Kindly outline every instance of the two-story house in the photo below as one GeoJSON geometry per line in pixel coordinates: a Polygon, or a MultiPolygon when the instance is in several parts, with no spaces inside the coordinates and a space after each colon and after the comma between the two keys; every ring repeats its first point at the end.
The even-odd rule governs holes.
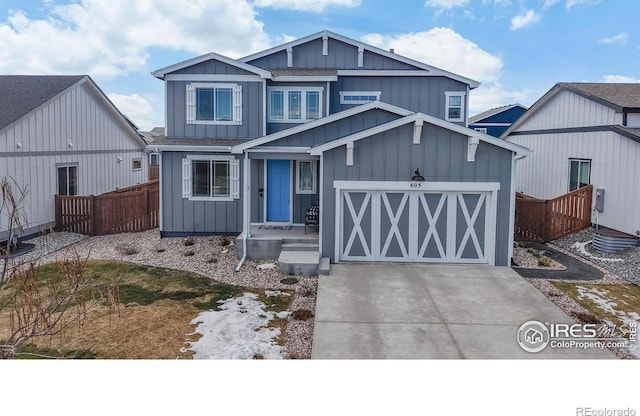
{"type": "Polygon", "coordinates": [[[166,93],[166,137],[155,141],[152,147],[161,153],[161,232],[163,236],[225,233],[238,235],[238,256],[244,258],[278,258],[287,234],[300,236],[310,206],[319,206],[319,232],[305,236],[317,239],[313,258],[324,257],[333,262],[352,260],[438,262],[478,262],[508,266],[511,253],[513,221],[513,179],[515,159],[527,154],[527,149],[466,128],[469,94],[478,82],[328,31],[324,31],[237,60],[212,53],[156,70],[152,75],[164,81],[166,93]]]}

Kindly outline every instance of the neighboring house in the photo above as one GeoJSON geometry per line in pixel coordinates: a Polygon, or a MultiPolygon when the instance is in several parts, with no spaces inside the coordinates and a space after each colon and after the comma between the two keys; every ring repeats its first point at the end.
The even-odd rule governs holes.
{"type": "MultiPolygon", "coordinates": [[[[144,142],[132,124],[123,116],[89,76],[0,76],[0,177],[9,176],[15,179],[21,187],[26,187],[28,191],[24,206],[27,222],[24,236],[53,227],[55,219],[54,195],[83,195],[98,194],[147,181],[148,175],[148,160],[144,142]]],[[[0,216],[0,241],[6,237],[6,216],[0,216]]]]}
{"type": "Polygon", "coordinates": [[[349,260],[439,262],[477,262],[508,266],[512,250],[514,201],[513,176],[516,157],[527,155],[527,149],[466,128],[469,91],[480,84],[463,77],[331,32],[323,31],[237,60],[213,53],[165,67],[152,73],[166,84],[166,138],[155,140],[150,149],[161,152],[161,235],[166,236],[224,233],[238,235],[238,255],[253,258],[277,258],[283,237],[272,252],[264,247],[266,236],[258,236],[260,228],[287,228],[305,223],[305,214],[310,206],[319,205],[320,215],[317,251],[332,262],[349,260]]]}
{"type": "Polygon", "coordinates": [[[495,108],[494,108],[469,118],[469,128],[491,136],[498,137],[520,117],[526,112],[528,108],[520,104],[513,104],[495,108]]]}
{"type": "Polygon", "coordinates": [[[538,198],[551,199],[590,183],[594,185],[594,209],[592,219],[594,223],[631,235],[640,234],[640,194],[638,186],[640,182],[640,84],[584,83],[558,83],[540,99],[501,136],[506,140],[532,149],[532,155],[519,162],[517,190],[538,198]],[[597,188],[605,191],[601,201],[595,204],[597,188]]]}

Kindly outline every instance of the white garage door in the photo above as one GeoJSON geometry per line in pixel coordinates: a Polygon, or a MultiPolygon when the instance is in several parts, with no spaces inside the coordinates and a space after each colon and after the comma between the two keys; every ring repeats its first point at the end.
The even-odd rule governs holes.
{"type": "Polygon", "coordinates": [[[495,249],[495,220],[496,216],[495,197],[498,187],[497,183],[437,183],[415,182],[351,182],[335,181],[338,213],[336,228],[338,253],[336,257],[340,260],[422,262],[483,263],[493,264],[495,249]]]}

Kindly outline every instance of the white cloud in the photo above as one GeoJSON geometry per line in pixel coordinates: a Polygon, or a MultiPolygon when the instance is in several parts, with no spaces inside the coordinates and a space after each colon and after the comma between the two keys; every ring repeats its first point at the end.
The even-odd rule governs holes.
{"type": "Polygon", "coordinates": [[[503,64],[500,58],[482,50],[479,46],[450,29],[441,27],[422,32],[400,34],[393,37],[380,35],[375,33],[364,36],[362,40],[367,43],[387,50],[394,47],[396,53],[400,54],[430,65],[483,82],[488,82],[497,80],[503,64]]]}
{"type": "Polygon", "coordinates": [[[532,91],[526,88],[516,91],[508,91],[505,86],[498,82],[488,84],[484,84],[470,92],[469,107],[469,115],[474,115],[489,109],[505,105],[519,103],[525,105],[532,101],[532,91]]]}
{"type": "Polygon", "coordinates": [[[624,32],[617,35],[599,40],[598,42],[602,44],[625,44],[628,38],[628,34],[624,32]]]}
{"type": "Polygon", "coordinates": [[[254,4],[257,7],[270,7],[280,9],[291,9],[300,11],[321,12],[327,7],[333,6],[352,7],[358,6],[362,0],[256,0],[254,4]]]}
{"type": "Polygon", "coordinates": [[[113,93],[109,93],[107,96],[121,112],[140,128],[144,130],[148,130],[157,125],[156,116],[152,107],[148,100],[137,94],[128,95],[113,93]]]}
{"type": "Polygon", "coordinates": [[[545,10],[553,6],[561,1],[562,0],[545,0],[543,5],[543,9],[545,9],[545,10]]]}
{"type": "Polygon", "coordinates": [[[640,83],[640,78],[630,77],[631,76],[615,75],[605,75],[602,80],[606,83],[640,83]]]}
{"type": "Polygon", "coordinates": [[[174,0],[83,0],[69,4],[47,7],[48,15],[42,19],[31,19],[22,11],[11,11],[6,22],[0,23],[0,73],[56,74],[67,73],[88,73],[94,76],[115,76],[137,71],[148,72],[146,65],[150,48],[155,47],[187,51],[198,54],[212,51],[236,57],[269,47],[269,41],[248,0],[228,0],[188,2],[177,7],[174,0]]]}
{"type": "Polygon", "coordinates": [[[426,6],[442,10],[446,10],[467,5],[469,2],[469,0],[426,0],[425,5],[426,6]]]}
{"type": "Polygon", "coordinates": [[[527,28],[541,21],[542,15],[538,14],[533,10],[526,10],[523,14],[513,17],[511,21],[511,31],[527,28]]]}
{"type": "Polygon", "coordinates": [[[585,4],[596,4],[600,2],[600,0],[567,0],[566,4],[566,8],[569,9],[576,5],[585,4]]]}

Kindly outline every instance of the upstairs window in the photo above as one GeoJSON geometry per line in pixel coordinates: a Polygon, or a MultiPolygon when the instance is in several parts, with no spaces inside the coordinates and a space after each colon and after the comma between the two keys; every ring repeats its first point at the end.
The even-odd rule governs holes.
{"type": "Polygon", "coordinates": [[[445,120],[455,122],[463,122],[464,120],[465,110],[464,106],[466,93],[464,92],[445,92],[446,97],[445,120]]]}
{"type": "Polygon", "coordinates": [[[207,83],[188,83],[186,89],[186,114],[187,124],[206,124],[237,125],[242,124],[242,87],[237,84],[207,83]]]}
{"type": "Polygon", "coordinates": [[[323,89],[321,88],[274,87],[269,89],[268,97],[268,118],[270,122],[288,122],[293,123],[310,121],[322,117],[322,95],[323,89]]]}
{"type": "Polygon", "coordinates": [[[367,103],[372,101],[376,101],[380,100],[381,95],[381,91],[343,91],[339,93],[340,97],[340,104],[362,104],[367,103]]]}
{"type": "Polygon", "coordinates": [[[578,189],[589,184],[590,182],[590,167],[591,161],[583,159],[570,159],[569,186],[569,191],[573,191],[578,189]]]}

